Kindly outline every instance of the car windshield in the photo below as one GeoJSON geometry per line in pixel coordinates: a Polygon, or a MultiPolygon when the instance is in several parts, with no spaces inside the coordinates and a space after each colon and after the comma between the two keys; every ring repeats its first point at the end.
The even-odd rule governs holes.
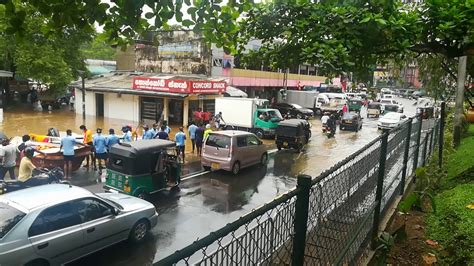
{"type": "Polygon", "coordinates": [[[298,109],[304,108],[303,107],[297,104],[291,104],[292,106],[298,109]]]}
{"type": "Polygon", "coordinates": [[[15,208],[5,203],[1,202],[0,203],[0,239],[4,237],[17,223],[21,221],[21,220],[26,214],[15,208]]]}
{"type": "Polygon", "coordinates": [[[228,136],[217,134],[210,134],[207,139],[206,141],[206,145],[209,146],[211,146],[219,148],[229,148],[231,143],[231,138],[228,136]]]}
{"type": "Polygon", "coordinates": [[[111,205],[112,205],[116,207],[121,210],[125,209],[119,204],[118,203],[103,197],[102,197],[99,195],[95,193],[92,193],[96,196],[104,201],[105,201],[111,205]]]}
{"type": "Polygon", "coordinates": [[[269,115],[270,119],[277,118],[280,120],[283,120],[283,118],[281,114],[278,110],[269,110],[271,111],[267,111],[268,115],[269,115]]]}
{"type": "Polygon", "coordinates": [[[396,113],[388,113],[384,116],[382,117],[384,118],[392,120],[400,120],[400,114],[396,113]]]}
{"type": "Polygon", "coordinates": [[[342,118],[344,121],[345,119],[349,120],[353,119],[356,115],[357,114],[349,113],[345,113],[342,118]]]}

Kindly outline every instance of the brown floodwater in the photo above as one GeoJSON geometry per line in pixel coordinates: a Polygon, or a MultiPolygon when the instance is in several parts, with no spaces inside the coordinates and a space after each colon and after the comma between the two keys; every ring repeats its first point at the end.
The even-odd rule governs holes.
{"type": "Polygon", "coordinates": [[[120,130],[123,125],[130,124],[136,128],[136,123],[124,120],[111,119],[92,116],[86,116],[85,123],[83,120],[81,115],[69,110],[68,106],[58,110],[54,110],[50,112],[46,111],[39,112],[33,111],[31,107],[22,105],[13,107],[4,111],[3,123],[0,123],[0,131],[7,135],[8,137],[21,136],[25,134],[46,134],[48,129],[53,127],[58,129],[60,131],[65,131],[69,129],[76,133],[81,134],[79,126],[85,124],[87,128],[95,132],[95,129],[99,127],[102,128],[104,133],[108,133],[108,128],[114,128],[117,134],[121,134],[120,130]]]}

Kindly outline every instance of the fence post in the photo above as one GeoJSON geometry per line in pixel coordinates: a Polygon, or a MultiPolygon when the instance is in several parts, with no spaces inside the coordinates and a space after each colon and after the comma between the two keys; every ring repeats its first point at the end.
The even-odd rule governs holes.
{"type": "MultiPolygon", "coordinates": [[[[415,173],[416,169],[418,166],[419,151],[420,145],[421,135],[423,116],[423,112],[421,109],[421,113],[419,115],[419,125],[416,143],[415,150],[413,168],[413,173],[415,173]]],[[[414,184],[416,181],[416,175],[414,175],[413,180],[414,184]]]]}
{"type": "Polygon", "coordinates": [[[411,131],[413,118],[409,118],[408,121],[407,126],[408,128],[406,140],[404,155],[403,164],[402,176],[400,184],[401,188],[400,189],[400,195],[402,195],[404,194],[405,184],[407,169],[408,160],[410,147],[411,131]]]}
{"type": "Polygon", "coordinates": [[[382,137],[379,162],[378,175],[377,182],[375,203],[376,203],[374,211],[374,217],[372,229],[372,249],[375,249],[377,244],[379,225],[380,225],[380,221],[381,203],[383,195],[382,196],[383,190],[383,184],[385,173],[385,166],[387,154],[388,138],[389,134],[388,130],[384,130],[382,137]]]}
{"type": "Polygon", "coordinates": [[[446,114],[445,113],[446,103],[443,101],[441,104],[441,116],[439,128],[438,141],[439,141],[438,148],[439,149],[438,152],[439,165],[440,169],[442,167],[443,155],[444,135],[445,119],[446,114]]]}
{"type": "Polygon", "coordinates": [[[434,126],[431,130],[431,132],[429,144],[428,156],[431,156],[432,154],[433,148],[434,150],[433,143],[434,137],[436,133],[436,120],[434,126]]]}
{"type": "Polygon", "coordinates": [[[293,240],[292,261],[292,265],[304,265],[304,259],[306,239],[307,223],[308,219],[309,203],[309,197],[311,185],[311,176],[307,175],[299,175],[297,179],[297,189],[301,189],[297,196],[295,206],[295,213],[294,230],[295,234],[293,240]]]}
{"type": "Polygon", "coordinates": [[[425,137],[424,142],[422,158],[423,161],[422,166],[425,166],[426,164],[427,149],[429,144],[429,139],[432,133],[432,130],[428,130],[425,137]]]}

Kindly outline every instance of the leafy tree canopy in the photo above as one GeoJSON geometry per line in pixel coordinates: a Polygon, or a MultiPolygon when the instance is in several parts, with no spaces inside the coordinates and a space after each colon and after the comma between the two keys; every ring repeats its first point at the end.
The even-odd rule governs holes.
{"type": "Polygon", "coordinates": [[[111,46],[106,35],[104,33],[100,33],[95,36],[91,42],[88,42],[81,47],[81,51],[83,55],[86,59],[112,60],[115,60],[116,54],[116,49],[111,46]]]}
{"type": "Polygon", "coordinates": [[[64,28],[75,28],[87,31],[92,31],[96,24],[103,26],[105,32],[111,40],[113,45],[125,45],[133,40],[137,34],[141,35],[149,30],[153,31],[168,26],[168,21],[173,18],[186,27],[192,27],[197,30],[202,31],[208,41],[215,43],[219,46],[225,46],[229,52],[233,46],[238,28],[235,22],[242,12],[249,10],[252,6],[253,0],[232,0],[228,1],[218,0],[138,0],[134,1],[128,0],[113,0],[109,3],[105,3],[100,0],[77,0],[73,1],[67,0],[46,1],[36,0],[0,0],[0,4],[7,8],[6,19],[8,23],[7,32],[24,36],[27,31],[25,21],[28,15],[22,7],[26,4],[34,7],[43,16],[47,18],[46,26],[49,31],[60,31],[64,28]],[[185,18],[184,11],[188,14],[190,19],[185,18]],[[150,26],[149,19],[154,21],[150,26]]]}
{"type": "Polygon", "coordinates": [[[402,61],[407,55],[414,56],[421,54],[439,54],[451,58],[474,52],[474,0],[454,1],[427,0],[417,5],[404,5],[400,1],[386,0],[352,1],[321,1],[317,4],[307,0],[290,1],[276,0],[271,2],[259,4],[249,11],[248,16],[241,23],[239,40],[242,45],[252,39],[260,39],[264,43],[257,53],[251,53],[277,68],[284,68],[302,63],[317,64],[324,74],[339,74],[343,72],[352,72],[357,76],[367,76],[377,63],[382,63],[388,60],[402,61]]]}

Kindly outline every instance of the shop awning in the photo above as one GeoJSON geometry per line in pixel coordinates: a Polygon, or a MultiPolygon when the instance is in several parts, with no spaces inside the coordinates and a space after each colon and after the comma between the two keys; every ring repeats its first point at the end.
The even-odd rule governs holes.
{"type": "Polygon", "coordinates": [[[225,96],[234,97],[236,97],[247,98],[248,96],[245,92],[235,87],[231,86],[227,86],[226,91],[224,93],[225,96]]]}
{"type": "Polygon", "coordinates": [[[173,93],[166,92],[148,91],[140,91],[131,89],[121,88],[115,88],[103,87],[96,86],[87,88],[87,86],[85,91],[88,91],[103,92],[108,93],[127,94],[145,96],[162,96],[180,98],[184,98],[188,96],[187,94],[173,93]]]}

